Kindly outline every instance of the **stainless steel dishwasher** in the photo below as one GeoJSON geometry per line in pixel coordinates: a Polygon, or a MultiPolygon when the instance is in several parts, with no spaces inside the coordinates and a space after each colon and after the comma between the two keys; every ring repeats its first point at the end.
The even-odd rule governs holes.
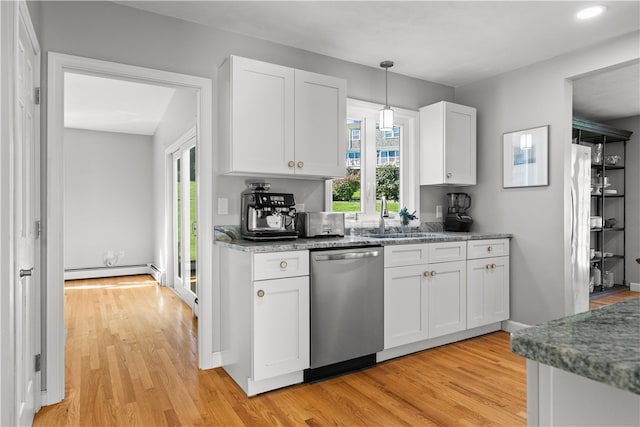
{"type": "Polygon", "coordinates": [[[310,369],[305,371],[305,381],[311,381],[361,368],[375,364],[375,353],[382,350],[384,345],[383,324],[384,275],[383,248],[378,246],[353,248],[336,250],[310,251],[311,279],[310,283],[311,335],[310,344],[311,348],[310,369]]]}

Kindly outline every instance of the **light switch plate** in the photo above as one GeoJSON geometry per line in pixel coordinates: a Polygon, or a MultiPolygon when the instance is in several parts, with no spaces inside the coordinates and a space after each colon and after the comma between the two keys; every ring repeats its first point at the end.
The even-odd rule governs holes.
{"type": "Polygon", "coordinates": [[[441,205],[437,205],[436,208],[436,218],[442,218],[442,207],[441,205]]]}

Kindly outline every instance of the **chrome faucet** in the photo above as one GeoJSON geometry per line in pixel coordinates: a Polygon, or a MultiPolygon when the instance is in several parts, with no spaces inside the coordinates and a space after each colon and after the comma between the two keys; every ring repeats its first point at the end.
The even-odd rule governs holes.
{"type": "Polygon", "coordinates": [[[388,218],[389,216],[387,205],[386,197],[382,195],[381,200],[380,209],[379,230],[379,234],[383,234],[385,230],[385,223],[384,218],[388,218]]]}

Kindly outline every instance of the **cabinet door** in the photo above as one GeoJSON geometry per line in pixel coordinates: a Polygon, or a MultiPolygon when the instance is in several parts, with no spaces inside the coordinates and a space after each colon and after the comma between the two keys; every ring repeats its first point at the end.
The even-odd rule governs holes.
{"type": "Polygon", "coordinates": [[[385,268],[384,273],[384,345],[385,349],[423,340],[428,339],[427,291],[424,274],[426,266],[413,266],[385,268]]]}
{"type": "Polygon", "coordinates": [[[294,169],[288,162],[294,162],[294,69],[235,56],[232,57],[231,122],[231,161],[233,172],[292,174],[294,169]]]}
{"type": "Polygon", "coordinates": [[[253,380],[257,381],[285,374],[303,370],[309,367],[309,351],[310,346],[309,335],[310,328],[309,319],[309,276],[257,281],[253,282],[253,380]]]}
{"type": "Polygon", "coordinates": [[[467,327],[472,328],[509,319],[509,257],[496,257],[472,260],[467,261],[467,327]]]}
{"type": "Polygon", "coordinates": [[[295,174],[328,177],[344,177],[345,171],[346,135],[345,129],[346,123],[346,80],[299,70],[295,70],[295,174]]]}
{"type": "Polygon", "coordinates": [[[457,261],[427,265],[426,270],[430,273],[426,280],[428,291],[428,312],[429,338],[445,335],[466,329],[466,261],[457,261]]]}
{"type": "Polygon", "coordinates": [[[474,108],[448,102],[443,101],[420,108],[420,185],[471,185],[476,183],[476,112],[474,108]]]}
{"type": "Polygon", "coordinates": [[[447,184],[459,184],[471,185],[476,184],[476,111],[474,108],[451,103],[445,101],[444,115],[445,113],[445,182],[447,184]]]}

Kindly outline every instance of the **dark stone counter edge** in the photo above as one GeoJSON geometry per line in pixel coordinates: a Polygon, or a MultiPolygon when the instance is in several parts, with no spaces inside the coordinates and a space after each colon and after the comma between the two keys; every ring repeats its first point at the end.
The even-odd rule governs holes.
{"type": "Polygon", "coordinates": [[[216,240],[215,244],[246,252],[275,252],[316,249],[326,249],[348,247],[381,246],[458,241],[512,238],[512,233],[468,233],[446,232],[434,232],[438,236],[397,238],[371,238],[364,236],[350,236],[338,237],[284,240],[262,242],[241,239],[226,241],[216,240]]]}
{"type": "MultiPolygon", "coordinates": [[[[513,352],[526,358],[544,364],[627,391],[640,395],[640,364],[625,365],[608,360],[603,356],[593,356],[564,345],[557,345],[524,335],[529,328],[512,333],[510,338],[511,348],[513,352]]],[[[555,325],[562,324],[564,320],[571,317],[551,321],[539,326],[534,326],[531,328],[551,328],[555,325]]],[[[640,297],[635,299],[618,303],[619,304],[640,302],[640,297]]],[[[596,310],[602,310],[608,307],[604,307],[596,310]]]]}

